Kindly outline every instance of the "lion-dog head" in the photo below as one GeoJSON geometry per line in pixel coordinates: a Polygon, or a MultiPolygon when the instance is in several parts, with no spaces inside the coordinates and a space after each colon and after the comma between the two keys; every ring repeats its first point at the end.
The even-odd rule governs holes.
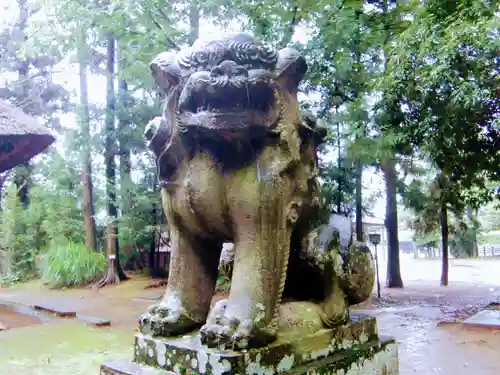
{"type": "Polygon", "coordinates": [[[279,139],[281,134],[296,131],[302,126],[297,97],[298,86],[307,71],[307,64],[297,50],[288,47],[278,51],[266,46],[248,34],[238,33],[220,39],[207,41],[198,40],[190,47],[177,52],[163,52],[156,56],[150,65],[154,80],[166,97],[163,117],[156,118],[148,124],[145,135],[150,147],[157,156],[160,178],[164,181],[172,178],[180,162],[202,148],[206,148],[225,164],[237,167],[253,156],[271,139],[279,139]]]}

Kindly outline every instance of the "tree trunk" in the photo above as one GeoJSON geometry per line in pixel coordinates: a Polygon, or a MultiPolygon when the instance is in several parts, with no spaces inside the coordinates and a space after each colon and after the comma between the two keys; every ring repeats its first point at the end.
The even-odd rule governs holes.
{"type": "Polygon", "coordinates": [[[468,206],[466,210],[466,213],[468,218],[470,222],[471,228],[470,226],[472,237],[472,250],[471,255],[474,259],[475,258],[479,257],[479,251],[477,241],[477,210],[473,210],[472,207],[468,206]]]}
{"type": "Polygon", "coordinates": [[[118,82],[120,112],[119,119],[119,173],[120,179],[121,215],[127,217],[131,214],[132,207],[131,196],[132,187],[131,166],[130,135],[129,137],[130,122],[128,119],[127,109],[133,104],[128,101],[128,86],[126,81],[122,78],[118,82]]]}
{"type": "Polygon", "coordinates": [[[448,268],[449,264],[448,257],[448,237],[449,233],[448,222],[448,216],[446,204],[444,202],[441,208],[440,217],[441,235],[442,241],[441,245],[442,249],[442,267],[441,282],[441,286],[448,286],[448,268]]]}
{"type": "MultiPolygon", "coordinates": [[[[29,68],[29,61],[25,60],[18,60],[16,63],[19,84],[22,90],[22,95],[17,104],[23,111],[29,110],[31,104],[30,93],[29,68]]],[[[29,204],[29,187],[30,173],[29,162],[27,162],[23,165],[15,168],[15,183],[18,190],[18,196],[22,207],[26,209],[29,204]]],[[[27,40],[26,30],[29,14],[28,4],[27,0],[17,0],[19,12],[17,21],[15,27],[17,29],[17,33],[13,33],[15,40],[20,43],[27,40]]]]}
{"type": "Polygon", "coordinates": [[[17,192],[18,197],[22,207],[27,210],[29,203],[29,196],[30,174],[30,169],[29,162],[26,162],[24,165],[20,166],[15,169],[14,182],[16,186],[17,192]]]}
{"type": "MultiPolygon", "coordinates": [[[[336,124],[337,140],[337,163],[338,169],[337,182],[338,186],[337,207],[337,214],[341,214],[342,194],[343,185],[342,180],[342,176],[341,171],[343,170],[341,154],[341,135],[340,122],[338,119],[336,124]]],[[[338,107],[336,107],[336,112],[338,115],[338,107]]]]}
{"type": "Polygon", "coordinates": [[[199,5],[197,0],[191,0],[189,12],[189,17],[190,27],[189,34],[188,39],[189,37],[189,43],[194,43],[199,37],[199,26],[200,16],[199,5]]]}
{"type": "Polygon", "coordinates": [[[117,222],[116,183],[116,164],[115,157],[117,150],[116,139],[115,116],[115,97],[114,84],[115,62],[115,40],[113,35],[109,34],[107,38],[107,96],[105,126],[105,161],[106,183],[107,209],[108,218],[109,222],[107,228],[107,239],[106,243],[108,260],[108,268],[107,275],[96,285],[99,287],[116,283],[127,278],[123,271],[120,263],[117,222]]]}
{"type": "Polygon", "coordinates": [[[82,159],[83,207],[83,211],[85,231],[85,241],[87,249],[96,251],[96,228],[94,214],[93,185],[92,180],[91,146],[90,123],[90,117],[88,99],[87,70],[88,58],[85,30],[81,30],[79,37],[78,48],[79,71],[80,85],[80,111],[79,116],[83,142],[82,159]]]}
{"type": "Polygon", "coordinates": [[[364,241],[363,226],[362,200],[362,164],[359,158],[356,164],[356,183],[355,187],[356,191],[355,201],[356,217],[356,224],[355,222],[356,230],[356,240],[362,242],[364,241]]]}
{"type": "MultiPolygon", "coordinates": [[[[389,288],[403,288],[403,283],[400,270],[399,250],[398,227],[397,196],[397,176],[395,154],[389,157],[381,158],[381,166],[384,172],[386,187],[386,215],[385,222],[387,231],[388,245],[387,270],[387,275],[386,286],[389,288]]],[[[384,18],[384,24],[386,32],[383,44],[384,64],[384,74],[388,75],[388,64],[387,47],[390,39],[388,14],[389,10],[389,0],[384,0],[382,6],[382,11],[384,18]]]]}
{"type": "Polygon", "coordinates": [[[155,221],[155,229],[152,233],[150,244],[149,253],[148,266],[149,272],[149,276],[152,277],[156,276],[158,267],[158,258],[157,253],[159,249],[158,245],[159,241],[160,233],[159,227],[157,221],[157,203],[155,202],[152,206],[151,216],[155,221]]]}
{"type": "Polygon", "coordinates": [[[292,40],[297,25],[301,21],[301,17],[298,13],[299,9],[297,5],[295,5],[292,10],[291,18],[289,23],[286,28],[282,38],[278,45],[279,50],[280,49],[285,48],[292,40]]]}
{"type": "MultiPolygon", "coordinates": [[[[357,241],[364,242],[363,223],[362,190],[362,184],[363,164],[361,158],[358,157],[355,164],[355,200],[356,222],[355,221],[356,237],[357,241]]],[[[362,66],[361,55],[361,30],[360,17],[362,13],[361,9],[357,9],[355,12],[357,28],[353,36],[354,45],[353,46],[355,58],[355,64],[353,68],[358,77],[360,73],[358,67],[362,66]]],[[[356,82],[354,93],[355,98],[358,99],[362,88],[358,81],[353,81],[356,82]]],[[[364,123],[362,126],[362,136],[366,136],[366,129],[364,123]]],[[[356,136],[357,140],[360,138],[356,136]]]]}
{"type": "Polygon", "coordinates": [[[400,268],[399,250],[398,229],[397,195],[397,172],[395,166],[395,160],[392,158],[387,158],[381,163],[385,178],[386,188],[386,215],[385,222],[387,231],[388,245],[387,270],[387,275],[386,286],[389,288],[403,288],[403,282],[401,277],[400,268]]]}

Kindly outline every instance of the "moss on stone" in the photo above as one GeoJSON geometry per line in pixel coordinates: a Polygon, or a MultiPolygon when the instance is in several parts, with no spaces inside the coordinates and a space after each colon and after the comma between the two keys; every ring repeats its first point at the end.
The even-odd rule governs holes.
{"type": "Polygon", "coordinates": [[[282,336],[275,342],[263,348],[237,352],[227,350],[219,351],[201,346],[199,338],[196,333],[180,337],[165,339],[157,339],[141,334],[136,334],[135,354],[134,361],[140,363],[157,368],[161,368],[179,374],[191,374],[220,375],[256,373],[261,374],[293,373],[302,368],[306,369],[320,367],[328,365],[331,370],[344,368],[359,360],[367,361],[375,354],[384,349],[378,338],[376,318],[362,314],[353,314],[351,321],[347,324],[331,330],[324,329],[313,334],[300,336],[294,335],[290,337],[282,336]]]}
{"type": "MultiPolygon", "coordinates": [[[[198,370],[185,368],[180,362],[175,364],[172,371],[159,372],[151,367],[146,373],[144,366],[132,363],[128,365],[115,365],[114,371],[112,365],[108,364],[101,370],[101,374],[110,375],[120,375],[161,374],[217,375],[221,374],[228,375],[256,374],[263,375],[286,374],[293,375],[398,375],[398,368],[397,345],[394,339],[385,339],[381,340],[373,340],[329,355],[323,358],[296,365],[294,355],[284,357],[289,361],[287,366],[282,367],[263,364],[264,358],[258,353],[253,362],[247,362],[244,367],[233,368],[224,370],[208,367],[198,370]],[[128,370],[138,368],[136,372],[128,370]]],[[[182,358],[177,351],[176,356],[182,363],[182,358]]]]}

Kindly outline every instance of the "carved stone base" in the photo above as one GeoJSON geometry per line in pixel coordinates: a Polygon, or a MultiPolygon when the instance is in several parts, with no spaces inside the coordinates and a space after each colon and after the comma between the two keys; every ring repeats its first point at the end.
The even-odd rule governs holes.
{"type": "Polygon", "coordinates": [[[364,374],[377,375],[398,375],[398,351],[395,339],[378,339],[375,317],[353,314],[351,322],[334,330],[322,330],[314,334],[301,337],[295,334],[287,337],[280,337],[275,343],[263,348],[239,352],[215,350],[200,346],[198,333],[177,338],[163,339],[156,339],[140,334],[136,335],[134,361],[119,361],[101,365],[101,375],[172,375],[176,374],[197,375],[201,374],[212,375],[249,374],[262,375],[285,374],[303,374],[360,375],[364,374]]]}

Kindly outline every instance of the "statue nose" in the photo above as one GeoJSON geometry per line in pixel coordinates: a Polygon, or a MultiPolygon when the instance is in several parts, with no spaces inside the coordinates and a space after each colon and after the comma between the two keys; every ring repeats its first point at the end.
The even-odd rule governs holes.
{"type": "Polygon", "coordinates": [[[248,72],[244,67],[240,66],[235,62],[231,60],[225,60],[211,70],[211,75],[214,77],[224,76],[231,77],[235,75],[244,75],[248,76],[248,72]]]}

